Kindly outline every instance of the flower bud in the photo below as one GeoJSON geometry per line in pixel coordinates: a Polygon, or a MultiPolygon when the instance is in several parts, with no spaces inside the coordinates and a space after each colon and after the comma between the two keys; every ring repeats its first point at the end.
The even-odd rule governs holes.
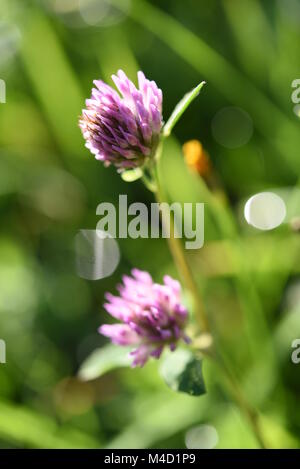
{"type": "Polygon", "coordinates": [[[117,75],[111,75],[119,93],[101,80],[94,80],[96,88],[92,89],[91,99],[86,100],[86,108],[82,112],[79,124],[86,142],[86,146],[97,159],[103,162],[106,167],[112,164],[121,172],[127,169],[131,169],[143,166],[146,160],[154,156],[159,141],[159,137],[162,125],[162,91],[157,87],[156,83],[145,78],[143,72],[138,72],[139,89],[131,82],[123,71],[119,70],[117,75]]]}

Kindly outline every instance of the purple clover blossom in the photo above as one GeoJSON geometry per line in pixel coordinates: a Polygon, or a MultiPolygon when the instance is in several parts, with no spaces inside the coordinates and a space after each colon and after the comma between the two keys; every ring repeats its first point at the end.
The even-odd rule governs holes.
{"type": "Polygon", "coordinates": [[[123,346],[133,346],[137,347],[131,352],[133,359],[132,366],[143,366],[150,356],[159,358],[165,346],[169,346],[172,351],[176,348],[176,343],[181,339],[188,343],[189,339],[184,332],[188,314],[181,302],[181,288],[179,282],[165,275],[163,285],[154,283],[149,273],[133,268],[132,277],[123,275],[123,285],[118,285],[119,296],[115,296],[109,293],[105,294],[108,302],[103,305],[109,314],[122,322],[114,325],[103,324],[99,329],[100,333],[110,338],[113,343],[123,346]]]}
{"type": "Polygon", "coordinates": [[[143,72],[138,72],[139,89],[131,82],[123,71],[119,70],[112,78],[120,94],[101,80],[94,80],[96,88],[92,89],[91,98],[85,101],[87,109],[83,110],[79,124],[86,142],[86,147],[95,155],[96,159],[103,161],[105,166],[112,164],[121,171],[142,166],[148,158],[153,156],[157,147],[162,124],[162,91],[157,87],[156,83],[145,78],[143,72]]]}

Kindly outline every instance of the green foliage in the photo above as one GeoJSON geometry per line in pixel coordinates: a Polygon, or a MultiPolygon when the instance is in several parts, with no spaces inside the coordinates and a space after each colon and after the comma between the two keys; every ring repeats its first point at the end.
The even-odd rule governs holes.
{"type": "Polygon", "coordinates": [[[84,380],[90,380],[95,379],[100,377],[104,374],[108,372],[117,368],[123,367],[130,366],[132,359],[129,354],[131,349],[127,347],[119,347],[112,344],[109,344],[94,351],[85,361],[80,368],[79,373],[79,377],[84,380]]]}
{"type": "Polygon", "coordinates": [[[100,324],[107,322],[107,315],[101,308],[106,290],[113,292],[122,275],[134,266],[149,271],[158,282],[165,273],[178,277],[164,239],[118,239],[122,255],[118,269],[110,278],[93,282],[78,278],[75,269],[74,237],[81,228],[95,229],[97,223],[96,206],[107,200],[117,206],[119,194],[127,194],[130,201],[154,202],[153,195],[142,186],[140,171],[123,173],[122,179],[112,168],[105,168],[88,153],[78,127],[78,120],[85,98],[89,97],[93,79],[103,79],[111,84],[110,75],[122,67],[134,81],[138,68],[157,82],[164,94],[164,119],[171,115],[163,130],[167,135],[159,164],[160,176],[169,202],[205,202],[205,243],[202,249],[186,253],[208,312],[218,350],[249,402],[261,412],[260,424],[266,437],[272,447],[299,447],[300,413],[299,405],[300,367],[291,362],[291,343],[300,333],[299,295],[300,253],[299,232],[291,232],[289,223],[265,234],[247,226],[243,216],[244,201],[256,192],[276,189],[286,202],[288,222],[299,215],[299,119],[293,112],[291,81],[299,77],[300,63],[299,49],[300,35],[295,14],[279,2],[264,2],[257,0],[181,1],[132,0],[130,10],[125,0],[110,0],[117,7],[105,23],[91,24],[76,8],[77,3],[1,0],[0,78],[6,81],[7,103],[0,103],[0,338],[6,342],[7,364],[0,364],[0,447],[33,448],[156,447],[185,448],[185,432],[193,426],[208,422],[216,428],[219,438],[218,448],[257,448],[250,424],[224,393],[219,369],[204,359],[205,392],[201,362],[184,350],[172,353],[162,362],[151,361],[142,369],[130,369],[128,350],[110,345],[96,332],[100,324]],[[211,123],[217,111],[228,106],[241,107],[253,120],[254,132],[249,142],[234,151],[224,147],[213,138],[211,123]],[[212,170],[208,181],[189,169],[182,155],[182,144],[191,139],[198,139],[209,154],[212,170]],[[203,79],[207,81],[205,93],[183,114],[203,86],[202,82],[174,108],[179,96],[203,79]],[[164,380],[156,369],[161,366],[164,380]]]}
{"type": "Polygon", "coordinates": [[[168,120],[164,126],[163,130],[163,134],[166,138],[170,135],[174,127],[183,114],[192,102],[199,94],[201,90],[205,83],[206,82],[202,82],[184,96],[175,107],[171,115],[168,120]]]}
{"type": "Polygon", "coordinates": [[[75,429],[68,425],[59,426],[53,419],[24,407],[13,405],[4,401],[0,401],[0,409],[2,418],[0,425],[0,436],[14,444],[22,446],[38,448],[96,448],[98,444],[97,440],[81,431],[75,429]]]}
{"type": "Polygon", "coordinates": [[[179,349],[174,352],[167,355],[161,366],[160,372],[166,383],[172,390],[186,393],[192,396],[200,396],[206,392],[202,371],[202,360],[193,355],[193,353],[185,349],[179,349]]]}

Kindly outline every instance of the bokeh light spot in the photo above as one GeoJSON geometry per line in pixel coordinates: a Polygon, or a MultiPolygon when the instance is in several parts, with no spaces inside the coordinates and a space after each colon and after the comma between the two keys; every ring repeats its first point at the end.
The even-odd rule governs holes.
{"type": "Polygon", "coordinates": [[[213,449],[217,444],[219,439],[218,434],[216,430],[213,426],[209,425],[200,425],[190,429],[185,436],[185,444],[188,449],[213,449]]]}
{"type": "Polygon", "coordinates": [[[74,28],[80,28],[89,26],[98,27],[102,27],[111,26],[119,23],[125,19],[129,10],[131,4],[131,0],[120,0],[121,9],[115,6],[111,0],[49,0],[46,6],[51,8],[61,19],[68,26],[74,28]]]}
{"type": "Polygon", "coordinates": [[[298,104],[294,106],[293,110],[295,115],[299,118],[300,118],[300,104],[298,104]]]}
{"type": "Polygon", "coordinates": [[[281,15],[292,24],[297,25],[300,23],[300,5],[298,0],[278,0],[278,4],[281,15]]]}
{"type": "Polygon", "coordinates": [[[119,247],[115,239],[111,238],[108,233],[101,232],[101,237],[99,231],[94,230],[82,229],[75,237],[76,265],[77,273],[79,276],[88,280],[97,280],[105,278],[109,276],[114,272],[118,265],[120,260],[120,252],[119,247]]]}
{"type": "Polygon", "coordinates": [[[0,25],[0,66],[3,66],[12,59],[18,50],[21,38],[21,33],[19,28],[14,24],[9,23],[1,20],[0,25]]]}
{"type": "Polygon", "coordinates": [[[58,409],[68,414],[79,415],[87,412],[91,408],[94,403],[95,395],[93,387],[90,383],[82,382],[77,379],[72,377],[68,377],[63,380],[58,384],[54,390],[54,401],[58,409]]]}
{"type": "Polygon", "coordinates": [[[253,131],[253,123],[251,117],[242,109],[235,107],[227,107],[218,111],[213,118],[211,126],[213,136],[218,143],[226,148],[231,149],[238,148],[246,144],[251,138],[253,131]]]}
{"type": "Polygon", "coordinates": [[[80,13],[84,21],[88,24],[94,26],[106,19],[109,14],[110,10],[110,2],[106,0],[79,0],[79,7],[80,13]]]}
{"type": "Polygon", "coordinates": [[[246,203],[244,209],[244,215],[247,223],[261,230],[270,230],[279,226],[284,220],[286,216],[286,207],[284,202],[281,197],[274,193],[270,192],[262,192],[251,197],[246,203]]]}

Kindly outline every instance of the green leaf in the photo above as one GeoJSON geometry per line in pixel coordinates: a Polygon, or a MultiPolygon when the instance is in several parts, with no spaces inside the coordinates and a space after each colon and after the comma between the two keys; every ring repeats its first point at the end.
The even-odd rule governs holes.
{"type": "Polygon", "coordinates": [[[25,406],[0,399],[0,440],[9,442],[15,447],[58,449],[99,448],[101,441],[97,434],[97,438],[73,426],[71,422],[67,423],[58,423],[55,418],[49,416],[25,406]]]}
{"type": "Polygon", "coordinates": [[[175,107],[170,117],[164,126],[163,130],[163,134],[166,138],[167,137],[171,134],[173,128],[182,115],[191,103],[199,94],[201,90],[205,83],[204,81],[184,96],[175,107]]]}
{"type": "Polygon", "coordinates": [[[180,432],[181,434],[186,429],[208,419],[215,402],[211,400],[211,397],[207,394],[199,399],[193,399],[189,395],[181,393],[171,393],[165,385],[164,390],[160,391],[144,393],[142,397],[142,406],[140,398],[131,400],[133,418],[105,447],[106,449],[125,448],[132,448],[141,449],[150,447],[155,448],[159,442],[167,440],[180,432]]]}
{"type": "Polygon", "coordinates": [[[127,347],[119,347],[112,344],[109,344],[105,346],[95,350],[84,362],[81,367],[78,374],[81,379],[85,381],[95,379],[112,370],[117,368],[130,366],[131,360],[129,353],[131,349],[127,347]]]}
{"type": "Polygon", "coordinates": [[[198,396],[204,394],[206,391],[202,371],[202,361],[191,352],[184,349],[178,349],[177,351],[169,353],[162,364],[160,371],[163,378],[168,386],[175,391],[183,392],[193,396],[198,396]]]}
{"type": "Polygon", "coordinates": [[[128,170],[121,173],[121,177],[124,181],[129,182],[133,182],[139,179],[143,176],[143,170],[140,168],[135,168],[137,169],[128,170]]]}

